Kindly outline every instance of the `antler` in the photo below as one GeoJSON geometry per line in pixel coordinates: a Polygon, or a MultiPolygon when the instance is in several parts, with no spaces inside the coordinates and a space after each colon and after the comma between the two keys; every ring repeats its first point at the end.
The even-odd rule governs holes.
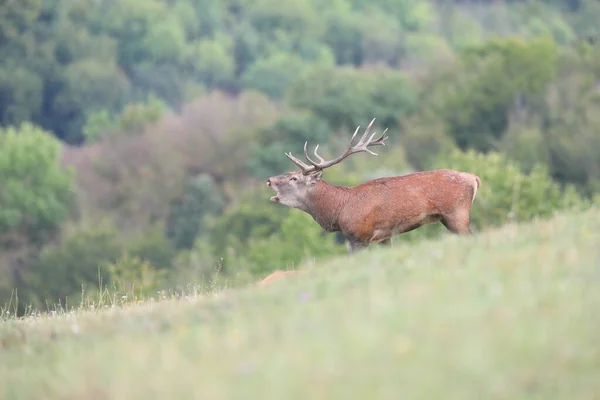
{"type": "Polygon", "coordinates": [[[292,153],[284,153],[290,160],[300,168],[305,175],[316,170],[322,170],[332,166],[342,161],[349,156],[355,153],[366,152],[376,156],[377,154],[368,148],[369,146],[385,145],[384,141],[389,138],[385,134],[387,131],[387,127],[378,139],[374,140],[375,132],[365,141],[375,120],[375,117],[368,126],[357,144],[353,146],[353,142],[359,130],[360,126],[357,127],[351,139],[349,146],[343,154],[333,160],[327,161],[320,156],[317,152],[319,145],[316,146],[314,150],[314,156],[320,161],[316,162],[309,157],[307,151],[307,142],[305,142],[304,149],[304,154],[306,159],[312,165],[308,165],[291,154],[292,153]]]}

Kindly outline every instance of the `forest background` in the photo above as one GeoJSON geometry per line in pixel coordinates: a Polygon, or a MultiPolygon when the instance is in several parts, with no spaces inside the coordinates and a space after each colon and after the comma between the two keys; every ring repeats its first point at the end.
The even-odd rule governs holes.
{"type": "MultiPolygon", "coordinates": [[[[327,181],[351,186],[367,179],[435,168],[457,168],[478,174],[484,182],[473,209],[474,230],[548,216],[559,209],[587,207],[600,193],[600,45],[596,44],[600,27],[600,2],[593,0],[483,1],[373,0],[0,0],[0,304],[15,303],[20,311],[46,309],[52,304],[75,304],[107,287],[126,296],[153,296],[199,284],[236,285],[258,279],[272,271],[346,252],[341,236],[325,233],[307,214],[270,203],[264,178],[295,169],[283,152],[301,153],[306,140],[328,158],[343,150],[356,126],[364,127],[375,117],[378,132],[388,127],[389,143],[377,156],[359,155],[324,173],[327,181]]],[[[397,238],[393,245],[400,246],[445,233],[444,228],[433,224],[397,238]]]]}

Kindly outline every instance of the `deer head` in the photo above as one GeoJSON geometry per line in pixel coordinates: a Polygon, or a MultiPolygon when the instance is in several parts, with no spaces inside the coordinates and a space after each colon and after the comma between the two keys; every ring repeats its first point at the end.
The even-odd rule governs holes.
{"type": "Polygon", "coordinates": [[[358,142],[354,145],[353,142],[361,126],[358,126],[351,138],[349,146],[344,153],[332,160],[327,161],[318,154],[318,144],[314,150],[314,157],[319,161],[315,161],[309,157],[307,150],[307,141],[304,146],[304,155],[308,164],[295,157],[291,153],[284,153],[288,158],[301,169],[284,174],[268,178],[266,184],[276,191],[276,195],[271,197],[270,200],[287,206],[306,210],[308,200],[317,183],[322,179],[323,170],[339,163],[351,155],[360,152],[366,152],[372,155],[378,155],[368,148],[379,145],[385,145],[387,128],[378,139],[373,140],[377,132],[373,132],[369,137],[371,127],[375,121],[375,117],[368,126],[358,142]]]}

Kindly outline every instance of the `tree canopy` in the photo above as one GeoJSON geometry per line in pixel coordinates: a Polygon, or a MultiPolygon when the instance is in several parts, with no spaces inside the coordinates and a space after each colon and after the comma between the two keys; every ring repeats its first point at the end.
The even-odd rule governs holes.
{"type": "MultiPolygon", "coordinates": [[[[342,237],[324,234],[309,216],[270,203],[263,179],[295,168],[283,153],[301,154],[306,142],[326,158],[343,150],[357,126],[365,127],[374,117],[377,131],[388,128],[389,144],[376,156],[356,156],[325,172],[325,178],[337,184],[355,185],[367,179],[435,168],[458,168],[478,174],[484,183],[474,206],[473,223],[477,229],[549,215],[558,210],[584,206],[600,198],[600,49],[599,36],[600,4],[594,0],[478,1],[438,0],[225,0],[22,0],[1,2],[0,9],[0,306],[18,288],[22,302],[39,306],[80,295],[82,288],[97,288],[99,280],[112,282],[119,291],[141,285],[145,294],[207,280],[236,284],[316,258],[345,252],[342,237]]],[[[442,233],[434,226],[420,229],[397,239],[400,244],[442,233]]]]}

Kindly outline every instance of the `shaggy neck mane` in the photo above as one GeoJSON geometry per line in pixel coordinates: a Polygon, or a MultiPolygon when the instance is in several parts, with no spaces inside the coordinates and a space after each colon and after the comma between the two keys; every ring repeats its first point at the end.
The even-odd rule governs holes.
{"type": "Polygon", "coordinates": [[[306,203],[301,209],[311,215],[322,228],[329,232],[339,231],[338,221],[338,217],[347,199],[349,188],[344,186],[334,185],[322,180],[316,183],[314,190],[312,190],[306,203]]]}

